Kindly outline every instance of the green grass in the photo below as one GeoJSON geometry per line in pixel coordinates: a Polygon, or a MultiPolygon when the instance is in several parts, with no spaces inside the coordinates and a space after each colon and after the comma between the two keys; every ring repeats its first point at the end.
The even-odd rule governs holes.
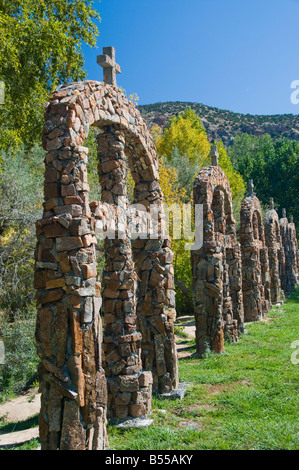
{"type": "MultiPolygon", "coordinates": [[[[203,359],[195,358],[179,360],[180,382],[192,383],[184,399],[171,401],[153,398],[152,426],[142,429],[119,430],[114,427],[108,426],[109,445],[111,450],[272,450],[294,450],[299,448],[298,383],[299,364],[292,363],[291,357],[295,350],[291,348],[292,341],[299,340],[299,290],[279,308],[275,307],[269,312],[268,321],[254,323],[246,325],[246,333],[241,336],[238,344],[226,343],[224,355],[208,354],[203,359]]],[[[36,439],[18,448],[23,450],[37,447],[39,443],[36,439]]],[[[13,424],[0,423],[0,431],[8,432],[13,424]]],[[[36,425],[36,417],[32,423],[19,423],[18,427],[36,425]]],[[[189,345],[194,347],[192,340],[189,345]]]]}
{"type": "Polygon", "coordinates": [[[153,426],[142,430],[118,430],[109,427],[109,443],[111,449],[152,450],[193,450],[197,449],[224,450],[247,450],[251,449],[262,450],[299,449],[298,402],[298,380],[299,364],[291,363],[291,356],[294,351],[291,347],[292,342],[299,339],[299,290],[281,307],[274,307],[269,314],[269,321],[249,324],[237,344],[226,343],[224,355],[209,354],[203,359],[190,359],[180,360],[179,367],[180,382],[188,382],[193,384],[182,401],[178,400],[172,401],[153,399],[153,426]]]}

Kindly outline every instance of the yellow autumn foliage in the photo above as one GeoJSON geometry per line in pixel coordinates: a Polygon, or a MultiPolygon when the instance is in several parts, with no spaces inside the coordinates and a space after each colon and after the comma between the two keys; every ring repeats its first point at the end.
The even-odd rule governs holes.
{"type": "Polygon", "coordinates": [[[198,115],[191,109],[187,108],[183,113],[171,118],[170,125],[165,129],[163,134],[157,139],[156,144],[158,153],[165,156],[169,161],[176,147],[181,156],[187,156],[190,161],[194,162],[198,162],[199,165],[204,165],[210,152],[210,146],[205,129],[198,115]]]}

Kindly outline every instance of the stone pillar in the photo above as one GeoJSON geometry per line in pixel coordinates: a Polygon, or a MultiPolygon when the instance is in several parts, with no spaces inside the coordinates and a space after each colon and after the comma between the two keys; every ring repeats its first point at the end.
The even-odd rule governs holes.
{"type": "Polygon", "coordinates": [[[39,422],[40,437],[42,450],[103,450],[107,447],[106,420],[107,385],[101,359],[102,327],[99,312],[101,304],[101,287],[97,277],[95,258],[95,239],[92,220],[89,209],[87,175],[87,150],[83,147],[60,147],[49,138],[46,147],[48,151],[45,160],[44,210],[43,219],[36,223],[38,241],[36,251],[35,276],[35,287],[37,291],[37,317],[36,332],[37,352],[41,360],[39,367],[39,380],[41,395],[41,408],[39,422]]]}
{"type": "Polygon", "coordinates": [[[278,253],[279,265],[279,274],[281,286],[284,296],[285,295],[287,291],[286,288],[286,264],[285,249],[283,244],[281,240],[281,245],[278,253]]]}
{"type": "Polygon", "coordinates": [[[290,263],[292,271],[292,276],[294,287],[298,285],[299,283],[298,257],[298,243],[296,235],[296,229],[295,225],[293,221],[293,216],[290,216],[290,221],[288,225],[289,242],[290,248],[290,263]]]}
{"type": "Polygon", "coordinates": [[[201,170],[194,182],[194,204],[203,204],[203,244],[201,249],[191,251],[191,260],[193,283],[192,290],[194,305],[196,332],[196,353],[201,356],[210,349],[217,353],[224,353],[224,339],[228,339],[237,343],[239,334],[243,331],[244,323],[243,302],[241,280],[241,260],[240,247],[237,241],[235,225],[232,208],[231,193],[228,180],[221,168],[215,165],[212,160],[212,166],[201,170]]]}
{"type": "Polygon", "coordinates": [[[106,238],[104,242],[106,261],[103,276],[104,348],[104,367],[108,383],[108,417],[112,420],[126,420],[132,418],[144,417],[151,411],[151,389],[152,377],[151,372],[144,372],[142,368],[141,355],[141,334],[137,331],[136,302],[136,276],[132,256],[131,243],[127,230],[127,189],[126,185],[127,169],[124,151],[125,147],[125,136],[118,126],[106,126],[98,138],[99,172],[102,189],[102,201],[115,207],[116,221],[115,239],[106,238]]]}
{"type": "Polygon", "coordinates": [[[170,246],[170,239],[137,240],[133,241],[134,256],[139,280],[137,313],[138,311],[138,323],[142,336],[142,359],[144,368],[153,372],[153,392],[161,394],[170,393],[178,388],[178,363],[174,332],[174,322],[176,317],[174,285],[173,256],[170,246]]]}
{"type": "Polygon", "coordinates": [[[292,242],[290,235],[290,225],[286,216],[286,211],[287,210],[283,209],[283,217],[280,221],[280,229],[281,241],[284,252],[285,258],[285,270],[281,274],[281,282],[285,293],[291,293],[295,288],[297,284],[295,260],[295,255],[292,242]]]}
{"type": "Polygon", "coordinates": [[[265,241],[264,229],[260,204],[259,200],[254,194],[251,188],[249,196],[242,201],[240,216],[240,228],[239,233],[242,257],[242,283],[244,310],[245,321],[256,321],[262,319],[267,313],[270,307],[270,284],[269,267],[268,250],[265,241]]]}
{"type": "Polygon", "coordinates": [[[235,343],[238,339],[239,333],[242,333],[244,330],[244,309],[243,304],[242,281],[242,272],[241,249],[239,243],[235,243],[229,250],[226,250],[226,257],[228,262],[229,268],[229,282],[230,294],[232,301],[232,314],[231,318],[228,318],[226,322],[226,329],[229,330],[230,335],[230,339],[235,343]]]}

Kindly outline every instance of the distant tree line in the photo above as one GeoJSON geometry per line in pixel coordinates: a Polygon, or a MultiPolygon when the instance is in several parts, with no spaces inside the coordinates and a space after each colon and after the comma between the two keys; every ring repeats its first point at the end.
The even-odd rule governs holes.
{"type": "Polygon", "coordinates": [[[257,136],[253,136],[245,133],[235,137],[233,145],[228,148],[228,154],[235,168],[243,177],[247,183],[249,179],[253,179],[255,187],[255,191],[262,204],[268,208],[270,197],[274,198],[275,206],[281,218],[283,208],[286,208],[288,217],[293,214],[297,229],[299,231],[299,142],[285,138],[275,139],[269,135],[257,136]]]}

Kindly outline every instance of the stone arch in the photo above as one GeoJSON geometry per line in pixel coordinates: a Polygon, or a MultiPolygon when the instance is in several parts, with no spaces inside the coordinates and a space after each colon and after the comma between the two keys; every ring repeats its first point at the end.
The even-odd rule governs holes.
{"type": "Polygon", "coordinates": [[[191,259],[193,282],[193,294],[196,330],[196,344],[197,354],[202,355],[209,348],[218,353],[224,352],[224,336],[234,341],[238,341],[238,333],[243,329],[243,307],[241,281],[241,260],[240,247],[237,241],[235,223],[233,215],[231,191],[228,179],[220,167],[215,164],[200,171],[194,182],[194,204],[203,204],[203,244],[200,249],[191,251],[191,259]]]}
{"type": "Polygon", "coordinates": [[[282,287],[285,293],[289,293],[293,292],[297,284],[297,267],[296,258],[297,248],[295,248],[295,243],[293,237],[293,232],[295,229],[294,223],[290,224],[286,216],[286,211],[287,210],[283,209],[282,217],[279,222],[280,226],[281,243],[284,250],[285,262],[285,269],[281,273],[281,281],[282,287]]]}
{"type": "Polygon", "coordinates": [[[145,417],[151,406],[151,385],[154,378],[155,390],[160,393],[173,391],[178,385],[177,361],[174,334],[175,307],[171,243],[162,231],[163,213],[155,146],[140,114],[133,104],[114,86],[94,81],[85,81],[62,86],[53,93],[46,109],[43,142],[46,151],[45,164],[45,195],[43,219],[37,222],[37,242],[35,272],[35,286],[37,290],[37,319],[36,336],[38,353],[40,357],[39,376],[42,399],[40,418],[40,432],[42,449],[103,449],[106,445],[106,409],[108,400],[109,418],[145,417]],[[100,312],[102,301],[100,280],[97,275],[95,248],[97,241],[95,234],[96,222],[104,219],[108,205],[118,209],[117,195],[126,197],[124,180],[126,175],[125,153],[128,157],[129,164],[135,183],[135,202],[145,205],[147,213],[153,204],[158,212],[158,236],[154,239],[137,239],[131,244],[127,231],[119,238],[105,240],[106,260],[103,282],[104,342],[100,312]],[[91,125],[99,127],[102,131],[98,138],[99,174],[102,186],[102,201],[89,204],[89,189],[87,177],[88,149],[83,146],[91,125]],[[136,314],[143,331],[138,332],[136,314]],[[144,366],[141,361],[143,351],[144,366]]]}
{"type": "Polygon", "coordinates": [[[255,321],[261,319],[268,311],[270,307],[270,285],[269,264],[268,251],[265,240],[264,228],[261,208],[259,199],[252,193],[244,199],[241,204],[239,237],[241,246],[242,260],[242,284],[245,321],[255,321]]]}
{"type": "Polygon", "coordinates": [[[264,224],[265,232],[265,239],[268,250],[270,277],[270,289],[271,305],[279,304],[282,300],[281,295],[281,289],[280,272],[285,264],[284,257],[284,250],[282,250],[281,244],[279,222],[279,217],[274,207],[274,201],[271,199],[270,205],[270,209],[267,211],[264,224]]]}
{"type": "Polygon", "coordinates": [[[229,192],[227,187],[219,185],[214,188],[213,195],[212,205],[213,209],[214,233],[215,237],[217,237],[219,233],[225,235],[230,235],[234,229],[235,222],[232,216],[230,196],[229,192]]]}

